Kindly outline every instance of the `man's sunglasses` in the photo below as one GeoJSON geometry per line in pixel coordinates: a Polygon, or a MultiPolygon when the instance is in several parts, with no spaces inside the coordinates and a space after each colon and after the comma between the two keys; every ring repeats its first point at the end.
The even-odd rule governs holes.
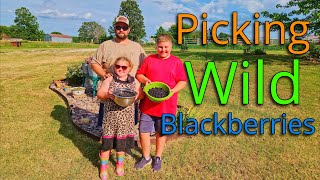
{"type": "Polygon", "coordinates": [[[117,26],[119,25],[115,26],[116,31],[117,30],[119,30],[123,29],[123,31],[126,31],[130,28],[127,26],[117,26]]]}
{"type": "Polygon", "coordinates": [[[115,65],[115,68],[118,69],[122,68],[122,70],[127,70],[128,66],[125,66],[115,65]]]}

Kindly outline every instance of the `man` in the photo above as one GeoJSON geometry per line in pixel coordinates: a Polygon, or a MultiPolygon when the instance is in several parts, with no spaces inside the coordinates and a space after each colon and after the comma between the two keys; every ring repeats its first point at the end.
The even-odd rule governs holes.
{"type": "MultiPolygon", "coordinates": [[[[115,39],[106,41],[101,44],[91,59],[91,67],[100,77],[104,79],[110,76],[114,73],[113,70],[113,65],[115,61],[118,57],[126,57],[133,62],[134,66],[130,74],[134,77],[143,60],[145,59],[146,55],[143,49],[139,44],[128,39],[128,35],[130,32],[129,20],[124,16],[118,16],[114,25],[114,31],[116,36],[115,39]]],[[[98,122],[98,126],[102,126],[102,120],[101,115],[98,122]]],[[[99,113],[103,111],[103,104],[100,104],[100,108],[99,113]]],[[[136,116],[135,120],[137,123],[137,107],[136,110],[136,116]]]]}
{"type": "MultiPolygon", "coordinates": [[[[112,40],[108,40],[102,43],[91,58],[90,63],[92,70],[97,74],[103,79],[107,78],[113,75],[113,68],[115,60],[120,57],[126,57],[131,60],[134,66],[130,73],[135,78],[136,73],[146,56],[145,52],[141,46],[141,45],[128,39],[128,36],[130,32],[129,20],[124,16],[120,16],[116,18],[114,26],[114,30],[116,37],[112,40]]],[[[100,103],[98,126],[102,126],[102,117],[104,105],[103,103],[100,103]]],[[[135,120],[137,123],[138,115],[138,108],[136,104],[135,111],[135,120]]]]}
{"type": "Polygon", "coordinates": [[[91,67],[98,75],[104,79],[110,76],[114,73],[113,71],[113,67],[115,60],[119,57],[126,57],[132,61],[134,65],[134,67],[130,73],[134,77],[142,62],[146,56],[145,52],[139,44],[128,39],[128,35],[130,32],[129,20],[124,16],[118,16],[114,25],[114,31],[116,36],[115,39],[106,41],[101,44],[95,53],[91,60],[91,67]]]}

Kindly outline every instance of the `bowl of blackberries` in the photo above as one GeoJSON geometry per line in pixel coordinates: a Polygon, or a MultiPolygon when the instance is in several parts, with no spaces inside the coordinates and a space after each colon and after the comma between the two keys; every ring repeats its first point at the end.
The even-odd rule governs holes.
{"type": "Polygon", "coordinates": [[[154,82],[147,84],[143,89],[143,90],[149,99],[154,102],[160,102],[164,101],[168,99],[172,96],[172,92],[170,92],[170,88],[167,84],[160,82],[154,82]]]}
{"type": "Polygon", "coordinates": [[[125,107],[126,107],[132,104],[135,100],[135,98],[137,94],[136,92],[130,89],[126,88],[118,88],[113,91],[114,98],[114,102],[120,106],[125,107]]]}

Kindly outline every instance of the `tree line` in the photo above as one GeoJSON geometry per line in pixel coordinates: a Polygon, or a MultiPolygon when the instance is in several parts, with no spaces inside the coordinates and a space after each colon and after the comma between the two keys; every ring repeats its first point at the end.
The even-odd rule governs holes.
{"type": "MultiPolygon", "coordinates": [[[[0,39],[4,34],[13,38],[20,38],[26,40],[33,40],[31,41],[39,40],[43,40],[45,33],[41,30],[39,30],[39,24],[36,17],[31,14],[30,10],[25,7],[20,8],[16,9],[15,14],[16,16],[14,22],[15,24],[9,27],[5,26],[0,26],[0,39]]],[[[129,39],[138,42],[146,35],[144,23],[144,18],[137,2],[133,0],[127,0],[121,2],[120,9],[117,16],[124,15],[129,19],[130,23],[131,31],[129,35],[129,39]]],[[[83,42],[81,41],[89,42],[100,43],[106,40],[114,38],[113,25],[110,26],[108,30],[109,34],[108,36],[105,29],[101,25],[94,21],[89,22],[83,22],[81,26],[78,31],[78,37],[73,37],[73,42],[83,42]]],[[[62,34],[59,32],[51,32],[51,34],[62,34]]],[[[114,17],[113,24],[114,24],[116,17],[114,17]]]]}
{"type": "Polygon", "coordinates": [[[16,17],[15,16],[14,22],[15,24],[8,27],[6,26],[0,26],[0,31],[1,39],[3,34],[7,35],[14,38],[20,38],[22,39],[35,41],[36,40],[42,40],[44,37],[44,32],[41,30],[39,30],[39,24],[36,17],[32,15],[28,8],[24,8],[26,7],[23,7],[16,9],[15,13],[16,17]]]}
{"type": "MultiPolygon", "coordinates": [[[[289,30],[289,26],[293,21],[302,20],[310,22],[309,29],[309,33],[314,33],[318,35],[320,34],[320,3],[317,3],[318,0],[307,0],[303,1],[291,0],[285,5],[276,5],[277,8],[290,8],[295,7],[295,10],[293,10],[288,13],[270,13],[266,11],[262,12],[263,15],[275,21],[280,21],[284,23],[287,31],[289,30]]],[[[16,17],[14,20],[15,24],[8,27],[6,26],[0,26],[0,35],[5,34],[15,38],[19,38],[27,40],[44,40],[44,32],[39,29],[39,24],[36,17],[32,15],[30,11],[26,7],[22,7],[15,10],[16,17]]],[[[127,0],[121,2],[119,11],[117,16],[124,15],[129,19],[130,23],[131,31],[129,35],[129,39],[138,42],[146,36],[144,21],[144,17],[143,17],[137,1],[133,0],[127,0]]],[[[73,37],[75,42],[85,41],[88,42],[100,43],[106,40],[114,38],[114,31],[113,27],[116,17],[114,17],[114,21],[108,28],[108,35],[105,29],[101,25],[94,21],[88,22],[83,22],[78,31],[78,37],[73,37]]],[[[174,24],[166,30],[160,26],[151,38],[157,38],[159,34],[170,34],[172,37],[175,43],[177,39],[177,25],[174,24]]],[[[193,38],[200,38],[202,33],[199,29],[191,33],[185,34],[182,37],[193,38]]],[[[225,33],[220,33],[218,36],[219,39],[225,39],[229,37],[229,35],[225,33]]],[[[183,28],[190,28],[190,25],[183,23],[183,28]]],[[[278,27],[273,25],[272,30],[276,31],[278,27]]],[[[52,34],[62,34],[59,32],[52,32],[52,34]]]]}

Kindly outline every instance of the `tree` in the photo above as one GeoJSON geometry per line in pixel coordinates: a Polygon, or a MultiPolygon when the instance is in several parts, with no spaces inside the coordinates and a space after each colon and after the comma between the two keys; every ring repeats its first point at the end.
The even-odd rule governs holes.
{"type": "Polygon", "coordinates": [[[78,31],[79,33],[79,37],[83,39],[89,39],[93,41],[95,43],[99,43],[99,39],[103,36],[106,36],[106,32],[104,28],[100,25],[94,21],[92,22],[83,22],[81,27],[80,27],[78,31]]]}
{"type": "MultiPolygon", "coordinates": [[[[128,18],[130,26],[131,32],[130,30],[129,39],[130,39],[137,42],[141,40],[141,39],[145,37],[146,33],[145,31],[144,18],[137,2],[134,0],[127,0],[121,2],[120,9],[118,14],[117,17],[121,15],[125,16],[128,18]]],[[[114,35],[114,31],[113,26],[110,26],[108,30],[108,32],[112,35],[114,35]]],[[[116,16],[113,22],[113,25],[115,22],[116,16]]]]}
{"type": "Polygon", "coordinates": [[[44,32],[41,30],[39,30],[39,25],[35,16],[34,17],[28,9],[24,7],[15,10],[16,17],[14,21],[16,25],[12,25],[11,28],[12,36],[15,37],[24,39],[29,40],[36,40],[43,39],[44,37],[44,32]]]}
{"type": "Polygon", "coordinates": [[[113,36],[108,36],[105,34],[103,35],[99,38],[99,43],[101,43],[107,40],[115,39],[114,38],[113,36]]]}
{"type": "Polygon", "coordinates": [[[10,27],[4,26],[1,25],[0,28],[0,39],[4,38],[2,37],[5,36],[11,36],[11,32],[10,27]]]}
{"type": "MultiPolygon", "coordinates": [[[[177,25],[175,24],[173,25],[168,29],[168,33],[171,34],[171,35],[173,39],[173,43],[176,43],[177,42],[178,34],[177,25]]],[[[183,40],[185,38],[183,37],[190,38],[199,38],[201,34],[201,32],[197,30],[196,31],[189,33],[184,33],[182,36],[183,40]]],[[[186,29],[191,28],[191,25],[183,23],[182,26],[183,29],[186,29]]]]}
{"type": "Polygon", "coordinates": [[[218,36],[219,39],[222,40],[227,40],[230,36],[231,35],[221,32],[220,32],[218,36]]]}
{"type": "Polygon", "coordinates": [[[157,30],[156,34],[153,36],[152,37],[152,38],[157,39],[159,35],[163,34],[167,34],[167,32],[161,25],[157,30]]]}
{"type": "MultiPolygon", "coordinates": [[[[283,6],[279,4],[276,5],[277,8],[292,8],[295,10],[292,10],[288,13],[269,13],[268,11],[264,11],[262,12],[263,16],[271,18],[274,21],[279,21],[283,22],[287,31],[288,31],[291,23],[298,20],[303,21],[309,21],[310,23],[308,30],[309,29],[310,33],[314,33],[318,35],[320,34],[320,5],[319,0],[303,0],[305,1],[297,0],[290,0],[287,4],[283,6]]],[[[278,26],[274,26],[271,30],[277,30],[278,26]]]]}
{"type": "Polygon", "coordinates": [[[60,34],[61,35],[63,33],[57,32],[51,32],[51,34],[60,34]]]}

